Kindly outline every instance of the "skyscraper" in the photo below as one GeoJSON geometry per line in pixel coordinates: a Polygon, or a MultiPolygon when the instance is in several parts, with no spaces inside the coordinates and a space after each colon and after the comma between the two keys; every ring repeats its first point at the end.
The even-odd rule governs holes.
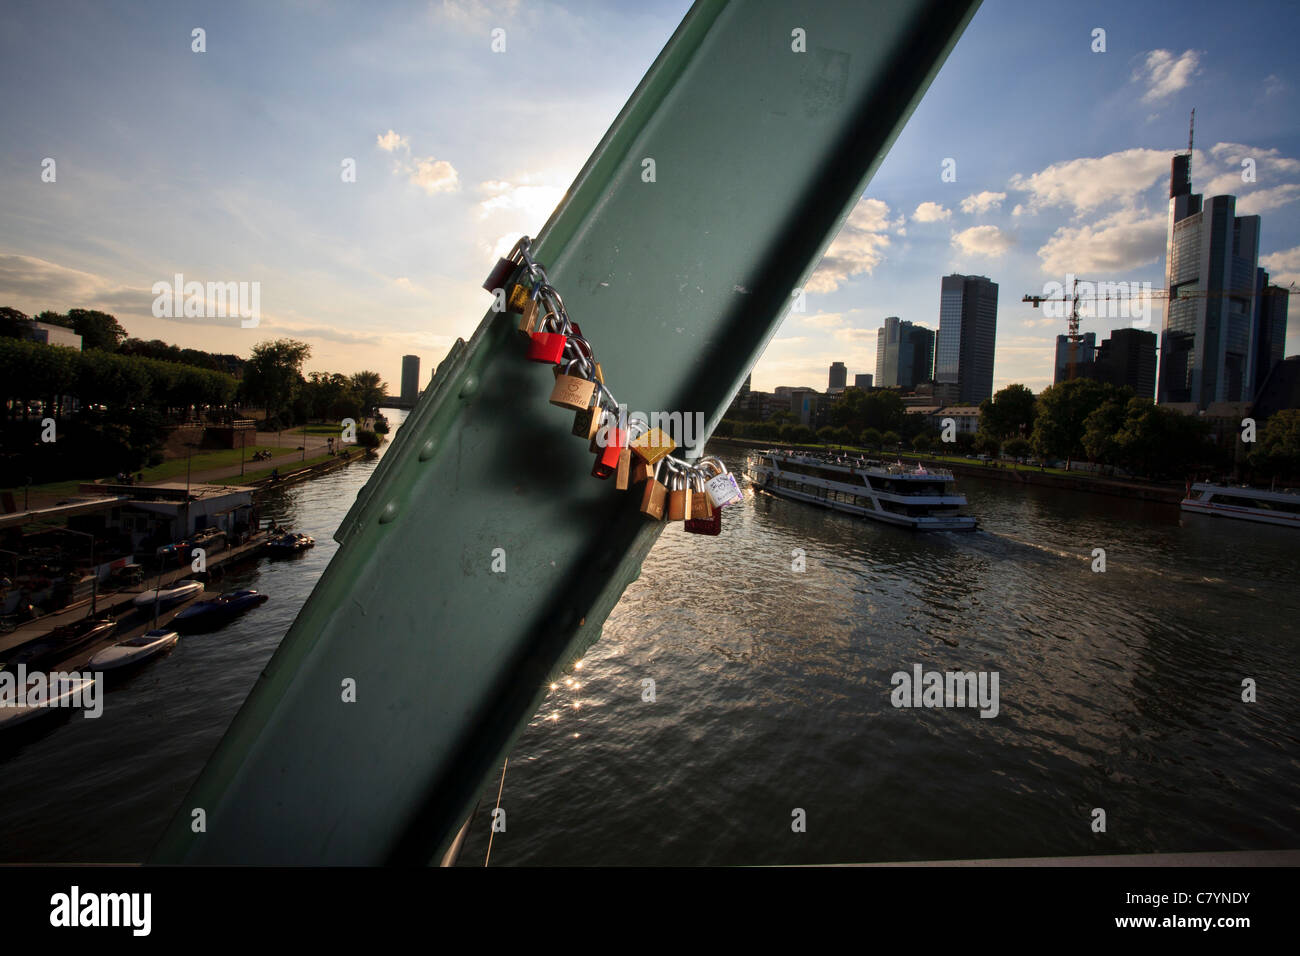
{"type": "Polygon", "coordinates": [[[1072,378],[1082,378],[1089,377],[1095,359],[1096,345],[1096,334],[1092,332],[1082,334],[1080,341],[1072,344],[1069,335],[1057,335],[1056,342],[1055,372],[1053,384],[1059,384],[1072,378]]]}
{"type": "Polygon", "coordinates": [[[935,347],[934,374],[936,399],[946,404],[953,403],[972,405],[992,396],[992,387],[996,332],[998,285],[985,277],[953,274],[942,278],[941,289],[940,324],[935,347]]]}
{"type": "Polygon", "coordinates": [[[1257,384],[1256,371],[1255,325],[1261,319],[1257,311],[1258,256],[1260,216],[1236,216],[1234,195],[1219,195],[1204,201],[1202,195],[1191,193],[1190,155],[1182,154],[1172,158],[1166,272],[1169,301],[1162,334],[1158,398],[1160,402],[1192,403],[1204,410],[1212,402],[1251,401],[1257,384]],[[1188,292],[1205,294],[1178,297],[1188,292]]]}
{"type": "Polygon", "coordinates": [[[841,362],[835,362],[830,366],[829,373],[829,377],[828,390],[843,390],[847,383],[847,367],[841,362]]]}
{"type": "Polygon", "coordinates": [[[418,398],[420,391],[419,379],[420,365],[420,358],[415,355],[404,355],[402,361],[401,390],[400,397],[403,403],[414,403],[418,398]]]}
{"type": "Polygon", "coordinates": [[[870,390],[873,386],[873,375],[868,373],[859,373],[855,374],[854,387],[866,390],[870,390]]]}
{"type": "Polygon", "coordinates": [[[1251,399],[1257,397],[1272,368],[1282,361],[1286,332],[1289,297],[1287,289],[1269,284],[1269,276],[1265,270],[1259,269],[1257,273],[1256,318],[1253,330],[1255,344],[1254,353],[1255,388],[1251,399]]]}
{"type": "Polygon", "coordinates": [[[1136,397],[1153,400],[1155,396],[1157,336],[1153,332],[1132,328],[1120,328],[1111,332],[1110,337],[1099,346],[1091,371],[1091,377],[1120,387],[1127,386],[1132,388],[1136,397]]]}
{"type": "Polygon", "coordinates": [[[884,326],[878,330],[875,387],[896,387],[910,390],[920,383],[931,380],[934,349],[934,332],[927,328],[892,316],[886,318],[884,326]]]}

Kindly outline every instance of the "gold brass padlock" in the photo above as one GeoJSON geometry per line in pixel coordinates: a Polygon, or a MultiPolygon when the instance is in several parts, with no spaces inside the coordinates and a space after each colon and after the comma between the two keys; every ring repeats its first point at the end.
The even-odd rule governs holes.
{"type": "Polygon", "coordinates": [[[594,364],[594,369],[593,378],[599,383],[603,385],[604,383],[603,373],[600,365],[598,362],[594,364]]]}
{"type": "Polygon", "coordinates": [[[600,424],[600,417],[603,409],[598,403],[585,409],[580,410],[576,413],[572,432],[575,436],[588,438],[589,442],[594,443],[594,438],[600,424]]]}
{"type": "Polygon", "coordinates": [[[557,377],[550,397],[550,404],[580,412],[589,408],[596,386],[594,382],[566,372],[557,377]]]}
{"type": "MultiPolygon", "coordinates": [[[[522,316],[518,328],[525,337],[530,337],[534,331],[538,331],[537,325],[539,313],[539,306],[538,299],[530,297],[522,309],[522,316]]],[[[516,289],[521,288],[516,285],[516,289]]]]}
{"type": "Polygon", "coordinates": [[[634,456],[631,465],[630,480],[631,484],[639,484],[650,479],[654,471],[654,466],[648,465],[644,460],[634,456]]]}
{"type": "Polygon", "coordinates": [[[519,282],[512,287],[508,300],[508,307],[510,311],[518,313],[523,312],[528,302],[534,300],[531,291],[525,283],[519,282]]]}
{"type": "Polygon", "coordinates": [[[616,481],[615,485],[617,490],[626,490],[629,488],[630,472],[632,457],[631,452],[625,445],[621,450],[616,471],[616,481]]]}
{"type": "Polygon", "coordinates": [[[663,520],[667,495],[667,489],[658,479],[658,466],[656,465],[645,484],[643,489],[639,511],[646,518],[652,520],[663,520]]]}
{"type": "Polygon", "coordinates": [[[686,509],[690,492],[684,487],[684,477],[676,473],[669,473],[669,488],[667,494],[667,521],[682,521],[686,519],[686,509]]]}
{"type": "Polygon", "coordinates": [[[631,449],[643,460],[648,464],[654,464],[677,448],[676,444],[668,435],[658,428],[650,428],[631,441],[631,449]]]}

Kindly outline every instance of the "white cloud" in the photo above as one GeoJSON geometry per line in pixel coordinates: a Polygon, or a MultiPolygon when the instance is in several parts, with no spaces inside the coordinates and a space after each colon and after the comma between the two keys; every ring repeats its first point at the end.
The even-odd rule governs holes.
{"type": "Polygon", "coordinates": [[[1043,207],[1069,205],[1078,213],[1094,209],[1104,204],[1116,201],[1132,204],[1148,189],[1169,174],[1170,152],[1152,149],[1134,148],[1094,158],[1080,158],[1050,165],[1041,171],[1028,176],[1015,174],[1008,185],[1013,189],[1030,193],[1028,207],[1019,207],[1024,212],[1034,212],[1043,207]]]}
{"type": "Polygon", "coordinates": [[[409,142],[406,137],[400,135],[390,128],[385,134],[377,135],[377,144],[380,149],[390,153],[400,148],[409,152],[409,142]]]}
{"type": "Polygon", "coordinates": [[[843,325],[845,320],[843,315],[839,313],[821,313],[810,315],[803,315],[795,313],[790,317],[797,317],[800,324],[819,329],[833,329],[843,325]]]}
{"type": "Polygon", "coordinates": [[[1162,259],[1166,250],[1167,213],[1152,214],[1130,209],[1119,211],[1096,222],[1075,227],[1061,227],[1038,251],[1045,273],[1056,275],[1100,273],[1118,278],[1136,268],[1162,259]]]}
{"type": "Polygon", "coordinates": [[[432,195],[438,192],[446,192],[455,191],[459,186],[458,173],[449,162],[428,157],[424,158],[416,158],[414,168],[410,170],[410,181],[424,190],[427,194],[432,195]]]}
{"type": "Polygon", "coordinates": [[[1300,284],[1300,245],[1290,249],[1281,251],[1260,257],[1259,262],[1270,274],[1270,283],[1285,286],[1289,286],[1294,283],[1300,284]]]}
{"type": "Polygon", "coordinates": [[[805,291],[816,293],[831,293],[851,277],[865,273],[869,275],[884,259],[884,252],[890,245],[888,230],[900,226],[902,219],[891,221],[889,207],[884,201],[861,197],[805,287],[805,291]]]}
{"type": "Polygon", "coordinates": [[[924,223],[930,223],[949,220],[952,212],[940,204],[930,201],[926,201],[918,205],[912,217],[913,221],[924,223]]]}
{"type": "Polygon", "coordinates": [[[973,226],[951,236],[951,243],[954,248],[966,255],[980,256],[996,258],[1006,253],[1014,244],[1014,239],[996,226],[988,225],[973,226]]]}
{"type": "Polygon", "coordinates": [[[1158,49],[1149,52],[1141,66],[1134,72],[1133,80],[1148,87],[1142,97],[1143,102],[1152,102],[1165,99],[1188,86],[1199,65],[1200,55],[1196,50],[1188,50],[1178,56],[1167,50],[1158,49]]]}
{"type": "Polygon", "coordinates": [[[1272,96],[1287,90],[1287,84],[1280,77],[1275,74],[1271,74],[1264,79],[1264,96],[1272,96]]]}
{"type": "Polygon", "coordinates": [[[1000,207],[1001,202],[1007,198],[1006,192],[994,192],[986,190],[962,199],[960,205],[964,214],[980,214],[1000,207]]]}
{"type": "Polygon", "coordinates": [[[1235,205],[1236,215],[1248,215],[1259,214],[1288,204],[1300,197],[1300,184],[1284,184],[1279,186],[1263,189],[1256,189],[1239,196],[1235,205]]]}
{"type": "Polygon", "coordinates": [[[520,213],[527,221],[524,225],[534,229],[540,228],[566,193],[563,187],[526,181],[532,177],[524,177],[525,181],[518,183],[503,181],[486,181],[479,186],[489,196],[478,204],[480,217],[485,217],[495,212],[504,212],[520,213]]]}

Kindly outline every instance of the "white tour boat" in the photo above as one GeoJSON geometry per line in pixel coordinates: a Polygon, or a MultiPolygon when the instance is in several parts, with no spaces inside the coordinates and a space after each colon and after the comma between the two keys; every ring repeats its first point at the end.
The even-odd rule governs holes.
{"type": "Polygon", "coordinates": [[[1243,486],[1226,486],[1209,483],[1197,483],[1190,486],[1181,505],[1182,511],[1226,517],[1292,527],[1300,527],[1300,495],[1294,491],[1272,491],[1243,486]]]}
{"type": "Polygon", "coordinates": [[[748,456],[746,473],[755,491],[761,491],[917,530],[971,530],[977,527],[976,519],[958,512],[966,503],[965,496],[957,492],[951,471],[915,465],[889,464],[876,460],[845,456],[819,456],[805,453],[771,450],[748,456]]]}

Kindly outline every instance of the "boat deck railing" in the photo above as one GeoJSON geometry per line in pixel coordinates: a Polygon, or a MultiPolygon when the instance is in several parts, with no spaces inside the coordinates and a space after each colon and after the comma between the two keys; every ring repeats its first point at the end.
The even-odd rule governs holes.
{"type": "Polygon", "coordinates": [[[933,478],[939,480],[955,480],[951,470],[940,468],[927,468],[918,471],[919,466],[887,463],[876,460],[838,456],[823,456],[777,451],[768,451],[757,457],[761,459],[777,456],[796,463],[850,467],[869,472],[877,472],[902,477],[933,478]]]}

